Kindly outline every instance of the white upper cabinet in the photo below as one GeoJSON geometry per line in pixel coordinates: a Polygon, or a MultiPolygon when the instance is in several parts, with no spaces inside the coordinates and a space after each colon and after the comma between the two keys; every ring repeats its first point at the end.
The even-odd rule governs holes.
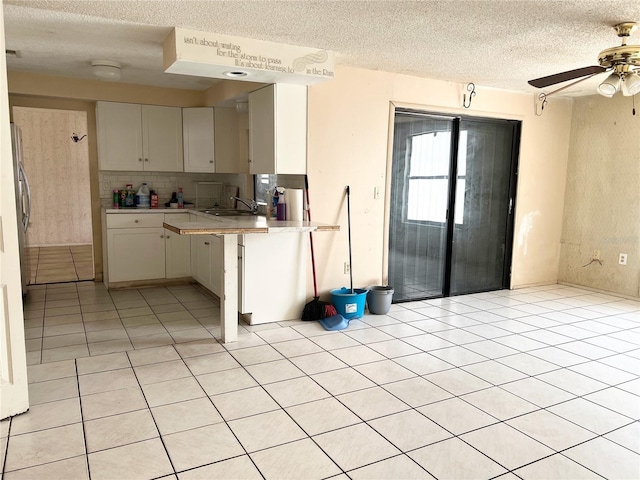
{"type": "Polygon", "coordinates": [[[248,114],[239,114],[234,107],[214,107],[215,129],[215,157],[216,161],[215,170],[218,173],[249,173],[247,154],[245,152],[244,159],[240,151],[244,150],[246,152],[247,148],[242,149],[242,141],[246,144],[247,140],[246,133],[241,127],[243,120],[248,114]]]}
{"type": "Polygon", "coordinates": [[[183,118],[184,162],[184,172],[190,172],[213,173],[216,171],[215,159],[214,126],[214,111],[213,107],[199,107],[195,108],[182,108],[183,118]]]}
{"type": "Polygon", "coordinates": [[[182,108],[174,107],[107,102],[97,102],[96,117],[97,124],[99,169],[104,170],[145,171],[183,171],[182,108]]]}
{"type": "Polygon", "coordinates": [[[284,84],[273,84],[249,93],[249,168],[251,174],[306,174],[307,122],[307,87],[302,85],[284,84]]]}
{"type": "Polygon", "coordinates": [[[143,170],[141,106],[137,104],[127,104],[107,102],[97,102],[96,114],[99,169],[104,170],[143,170]]]}

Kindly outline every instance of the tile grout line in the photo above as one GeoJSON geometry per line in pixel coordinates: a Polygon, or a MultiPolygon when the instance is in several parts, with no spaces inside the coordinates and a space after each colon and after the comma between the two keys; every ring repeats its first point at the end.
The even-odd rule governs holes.
{"type": "Polygon", "coordinates": [[[74,365],[76,385],[78,390],[78,396],[81,419],[82,433],[83,431],[84,449],[85,451],[84,456],[88,477],[89,480],[91,480],[91,470],[89,462],[88,446],[87,439],[83,406],[78,367],[77,363],[77,359],[74,359],[74,365]]]}
{"type": "MultiPolygon", "coordinates": [[[[193,372],[182,356],[179,351],[177,351],[174,344],[173,347],[180,359],[199,386],[222,420],[223,422],[245,453],[244,453],[249,459],[260,474],[264,480],[267,480],[262,472],[258,467],[253,459],[247,450],[231,427],[230,428],[229,422],[222,414],[218,408],[215,404],[213,400],[206,390],[197,377],[193,372]]],[[[217,463],[241,456],[232,457],[207,464],[205,466],[217,463]]],[[[184,470],[185,471],[191,470],[202,467],[202,465],[197,467],[193,467],[192,469],[184,470]]],[[[176,473],[174,467],[174,473],[178,474],[176,473]]],[[[231,354],[228,351],[227,354],[231,354]]],[[[201,428],[200,426],[195,428],[201,428]]],[[[183,474],[183,471],[179,472],[183,474]]],[[[246,373],[250,374],[249,372],[246,373]]],[[[167,453],[168,456],[168,450],[167,453]]]]}

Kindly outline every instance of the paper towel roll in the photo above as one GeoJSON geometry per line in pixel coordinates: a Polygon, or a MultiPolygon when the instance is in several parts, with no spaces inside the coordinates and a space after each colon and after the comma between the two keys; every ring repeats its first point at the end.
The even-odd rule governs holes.
{"type": "Polygon", "coordinates": [[[286,192],[286,219],[293,221],[303,221],[303,212],[304,208],[303,201],[303,189],[287,189],[286,192]]]}

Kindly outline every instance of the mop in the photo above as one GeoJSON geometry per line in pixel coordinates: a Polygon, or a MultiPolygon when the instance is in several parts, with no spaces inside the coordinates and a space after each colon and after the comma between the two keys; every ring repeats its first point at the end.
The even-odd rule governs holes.
{"type": "MultiPolygon", "coordinates": [[[[327,302],[320,301],[317,288],[317,284],[314,252],[313,235],[311,231],[309,233],[314,288],[314,298],[306,304],[303,310],[301,318],[303,320],[319,320],[336,315],[337,312],[334,306],[327,302]]],[[[307,175],[305,175],[305,188],[306,196],[308,221],[311,222],[308,181],[307,175]]]]}
{"type": "MultiPolygon", "coordinates": [[[[320,322],[326,330],[341,330],[347,328],[349,325],[349,319],[336,312],[336,314],[319,320],[320,322]]],[[[348,221],[349,256],[349,265],[352,265],[351,242],[351,225],[350,202],[350,186],[346,186],[347,207],[348,221]]],[[[354,294],[352,269],[350,269],[350,292],[352,296],[354,294]]]]}

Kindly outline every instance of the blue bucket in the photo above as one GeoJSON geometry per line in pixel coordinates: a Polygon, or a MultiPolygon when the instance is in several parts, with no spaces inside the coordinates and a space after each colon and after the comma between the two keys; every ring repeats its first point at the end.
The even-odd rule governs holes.
{"type": "Polygon", "coordinates": [[[338,313],[347,319],[361,318],[363,316],[365,307],[366,299],[368,290],[364,289],[353,289],[353,294],[350,289],[343,287],[344,288],[331,290],[332,302],[338,313]]]}

